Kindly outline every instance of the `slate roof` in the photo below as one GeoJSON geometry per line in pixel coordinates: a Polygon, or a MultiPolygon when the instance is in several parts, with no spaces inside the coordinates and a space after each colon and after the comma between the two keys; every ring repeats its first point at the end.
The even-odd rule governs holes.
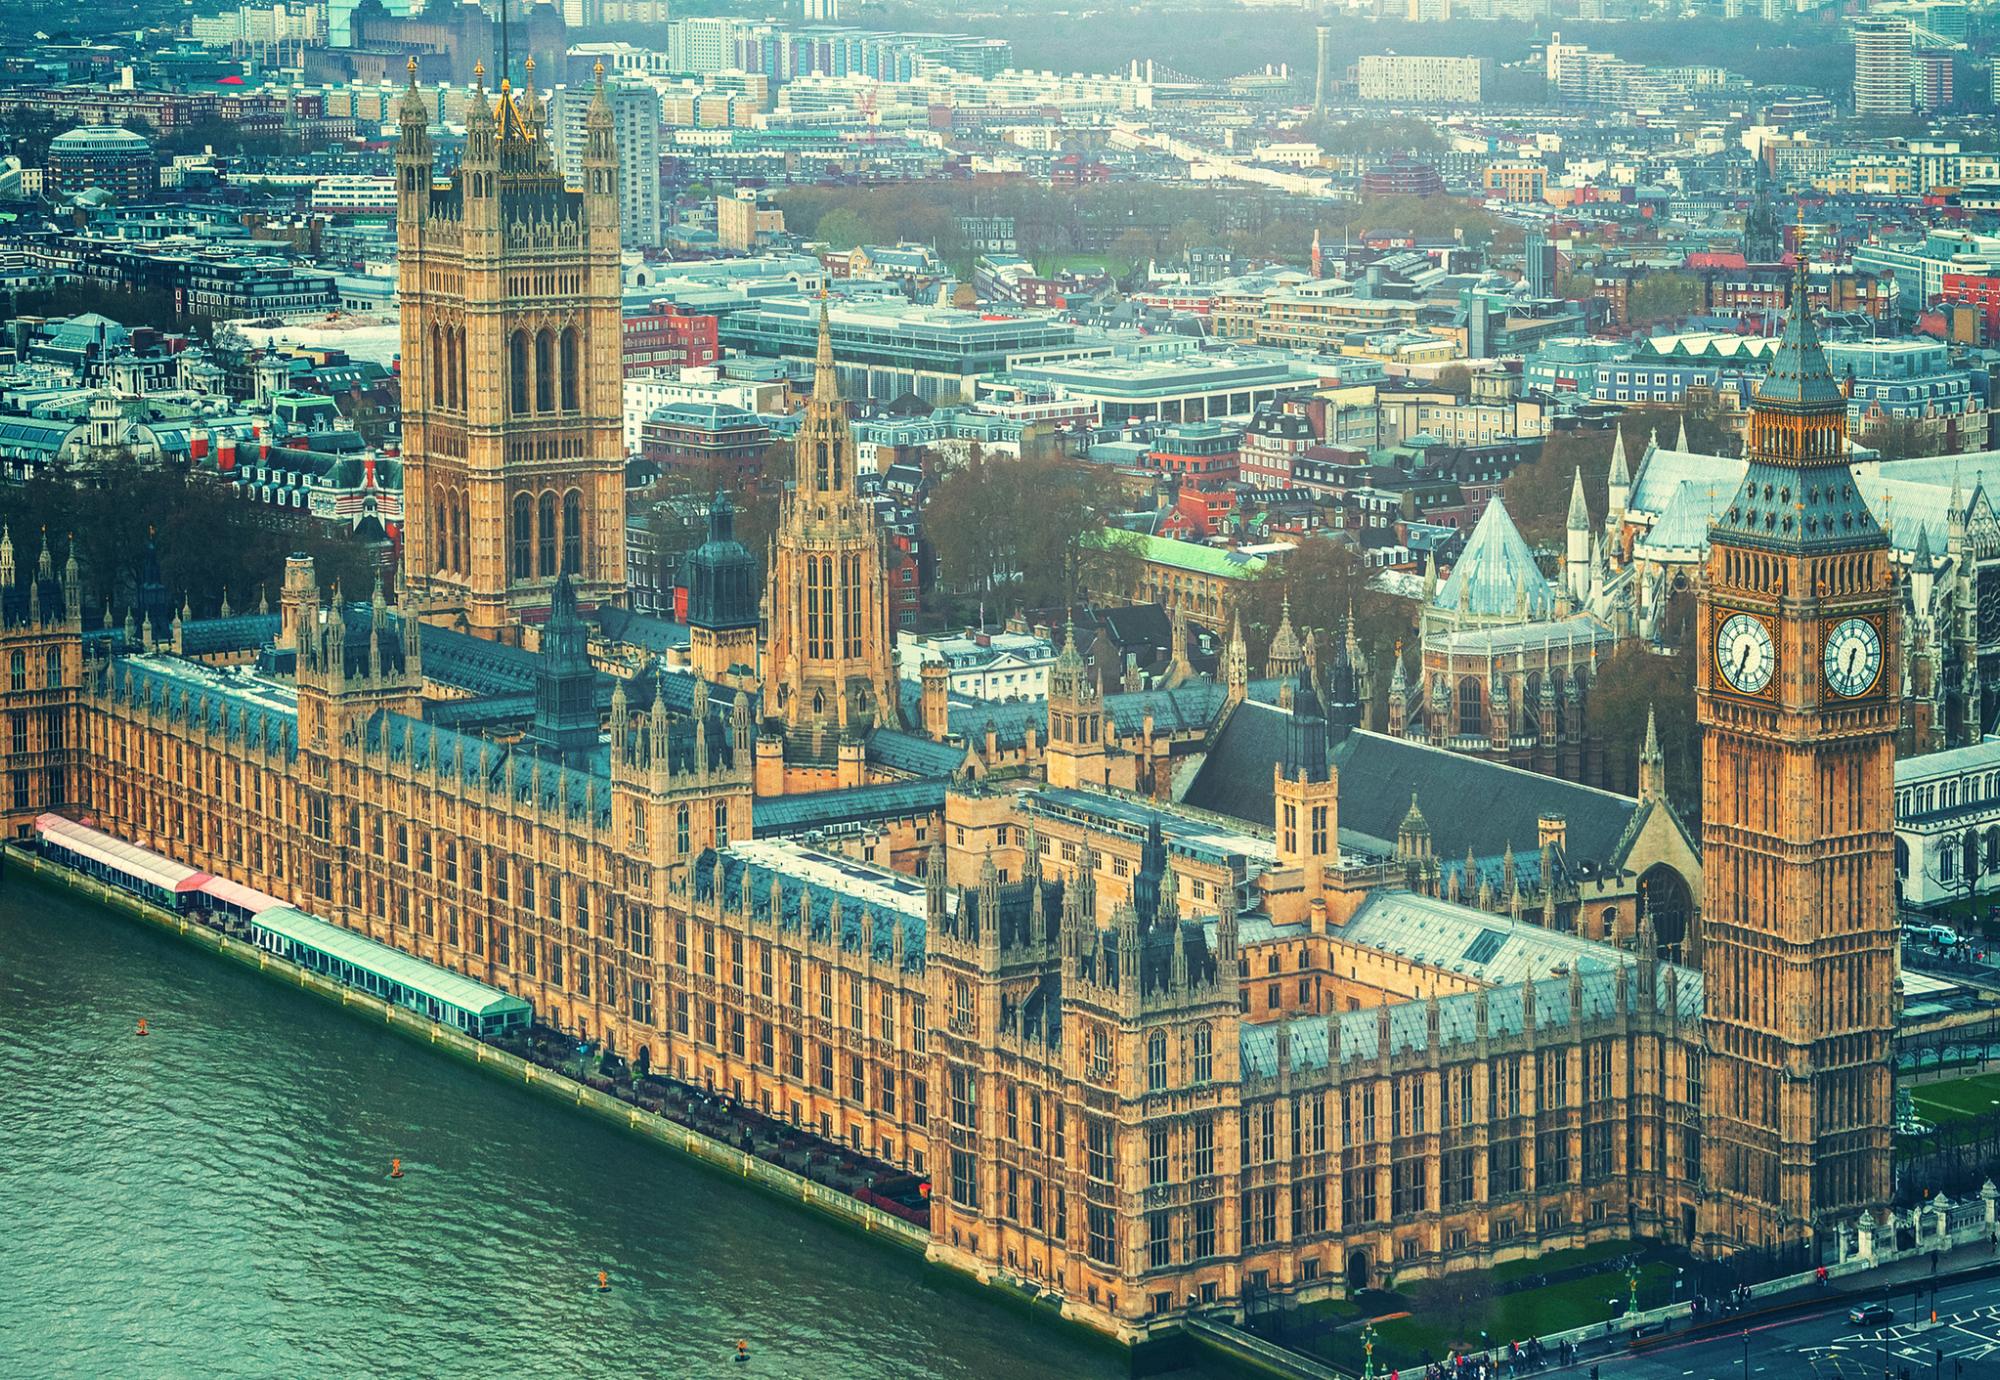
{"type": "Polygon", "coordinates": [[[675,648],[688,646],[691,640],[691,632],[688,625],[611,605],[603,605],[585,615],[586,621],[594,624],[607,640],[640,647],[655,655],[664,653],[675,648]]]}
{"type": "MultiPolygon", "coordinates": [[[[1391,1006],[1262,1023],[1244,1023],[1239,1030],[1239,1058],[1247,1078],[1276,1077],[1280,1037],[1286,1042],[1289,1067],[1297,1071],[1326,1070],[1336,1047],[1341,1064],[1377,1060],[1386,1022],[1391,1056],[1426,1048],[1431,1003],[1410,1001],[1391,1006]]],[[[1441,1049],[1471,1044],[1478,1038],[1480,1006],[1484,1003],[1488,1033],[1512,1036],[1524,1028],[1526,987],[1521,984],[1437,998],[1438,1040],[1441,1049]]],[[[1579,1010],[1584,1021],[1605,1019],[1617,1014],[1621,994],[1615,971],[1586,972],[1574,989],[1566,978],[1536,982],[1533,989],[1537,1029],[1566,1029],[1576,1024],[1579,1010]]],[[[1683,1022],[1699,1019],[1703,1008],[1703,986],[1700,971],[1663,963],[1656,967],[1654,1000],[1662,1011],[1672,1009],[1683,1022]]],[[[1628,1009],[1638,1004],[1637,984],[1627,981],[1622,996],[1628,1009]]]]}
{"type": "Polygon", "coordinates": [[[259,649],[271,643],[277,636],[282,623],[278,614],[239,614],[226,618],[196,619],[182,623],[181,644],[184,654],[193,657],[259,649]]]}
{"type": "Polygon", "coordinates": [[[1568,970],[1605,971],[1634,964],[1635,956],[1614,946],[1401,889],[1371,892],[1350,920],[1336,931],[1338,938],[1489,983],[1504,984],[1531,978],[1538,982],[1568,970]]]}
{"type": "Polygon", "coordinates": [[[492,695],[533,690],[540,658],[536,653],[439,626],[424,624],[419,629],[420,653],[426,678],[478,695],[492,695]]]}
{"type": "Polygon", "coordinates": [[[752,807],[752,831],[755,838],[796,834],[848,823],[861,823],[939,813],[943,808],[948,782],[933,778],[754,800],[752,807]]]}
{"type": "Polygon", "coordinates": [[[1195,680],[1173,688],[1109,694],[1102,697],[1106,716],[1116,727],[1121,738],[1141,736],[1145,719],[1150,713],[1158,731],[1169,733],[1180,731],[1192,732],[1205,730],[1215,723],[1226,700],[1226,689],[1212,680],[1195,680]]]}
{"type": "Polygon", "coordinates": [[[719,885],[723,907],[736,914],[748,913],[789,933],[806,932],[822,941],[835,937],[834,909],[839,906],[838,940],[844,951],[860,952],[864,911],[872,917],[873,956],[884,961],[893,958],[894,925],[902,927],[905,969],[921,970],[925,955],[927,900],[924,883],[837,855],[754,844],[724,850],[705,849],[692,867],[692,883],[697,900],[715,900],[719,885]]]}
{"type": "Polygon", "coordinates": [[[563,766],[527,752],[387,711],[377,711],[363,727],[363,744],[371,751],[386,750],[390,761],[445,778],[455,777],[466,785],[507,792],[518,802],[538,801],[543,809],[593,819],[600,828],[610,826],[612,793],[607,775],[563,766]]]}
{"type": "Polygon", "coordinates": [[[150,654],[115,658],[107,670],[107,689],[115,698],[190,722],[204,723],[230,740],[260,743],[265,749],[289,757],[297,752],[297,702],[294,688],[240,669],[218,670],[169,656],[150,654]]]}
{"type": "Polygon", "coordinates": [[[935,742],[927,738],[894,730],[878,728],[866,740],[865,754],[867,761],[893,771],[920,778],[940,778],[954,776],[965,764],[968,754],[965,748],[935,742]]]}
{"type": "MultiPolygon", "coordinates": [[[[1500,859],[1509,849],[1519,849],[1517,868],[1538,867],[1538,819],[1545,812],[1561,813],[1566,822],[1565,868],[1573,873],[1611,863],[1622,853],[1622,843],[1641,805],[1631,797],[1365,730],[1353,730],[1331,750],[1340,785],[1340,823],[1343,840],[1389,854],[1414,793],[1432,833],[1433,851],[1444,866],[1461,865],[1469,849],[1478,858],[1500,859]]],[[[1282,760],[1289,712],[1251,699],[1233,712],[1184,796],[1185,803],[1268,827],[1274,816],[1273,767],[1282,760]]]]}

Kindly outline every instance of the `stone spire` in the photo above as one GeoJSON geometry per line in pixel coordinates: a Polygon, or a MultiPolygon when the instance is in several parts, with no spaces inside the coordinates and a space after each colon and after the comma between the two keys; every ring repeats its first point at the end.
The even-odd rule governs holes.
{"type": "Polygon", "coordinates": [[[1280,624],[1274,634],[1267,656],[1265,676],[1272,679],[1288,679],[1295,676],[1304,659],[1299,640],[1291,620],[1289,594],[1287,589],[1282,599],[1280,624]]]}
{"type": "Polygon", "coordinates": [[[1664,760],[1658,737],[1655,710],[1649,705],[1647,729],[1638,764],[1638,795],[1642,801],[1665,801],[1664,760]]]}
{"type": "Polygon", "coordinates": [[[1240,701],[1247,691],[1248,675],[1247,649],[1242,635],[1240,615],[1232,611],[1229,636],[1224,651],[1224,679],[1229,698],[1233,701],[1240,701]]]}
{"type": "Polygon", "coordinates": [[[840,399],[830,329],[830,314],[827,299],[822,295],[819,316],[813,394],[813,402],[839,405],[840,399]]]}
{"type": "Polygon", "coordinates": [[[1590,526],[1588,508],[1581,476],[1581,470],[1579,465],[1573,471],[1573,483],[1567,512],[1566,527],[1570,531],[1581,530],[1588,531],[1590,526]]]}

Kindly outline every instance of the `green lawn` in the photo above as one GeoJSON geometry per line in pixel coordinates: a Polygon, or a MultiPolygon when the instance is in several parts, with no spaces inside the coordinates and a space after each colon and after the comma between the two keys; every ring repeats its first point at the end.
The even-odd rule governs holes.
{"type": "MultiPolygon", "coordinates": [[[[1408,1316],[1377,1323],[1376,1359],[1378,1372],[1386,1366],[1414,1367],[1420,1363],[1426,1350],[1434,1360],[1480,1344],[1482,1330],[1492,1346],[1604,1321],[1614,1313],[1607,1300],[1620,1300],[1619,1314],[1630,1289],[1624,1273],[1604,1272],[1536,1289],[1490,1297],[1459,1317],[1425,1310],[1419,1301],[1408,1316]]],[[[1674,1275],[1673,1267],[1660,1261],[1640,1265],[1640,1306],[1653,1308],[1668,1301],[1674,1275]]],[[[1574,1265],[1584,1258],[1614,1257],[1632,1249],[1630,1243],[1617,1243],[1607,1251],[1594,1247],[1524,1263],[1516,1273],[1541,1273],[1574,1265]]],[[[1324,1354],[1333,1364],[1358,1371],[1364,1359],[1359,1329],[1348,1328],[1328,1339],[1324,1354]]]]}
{"type": "Polygon", "coordinates": [[[1050,272],[1055,273],[1066,271],[1084,273],[1108,269],[1108,261],[1106,255],[1086,253],[1034,256],[1034,261],[1038,266],[1046,264],[1050,272]]]}
{"type": "Polygon", "coordinates": [[[1546,1275],[1622,1256],[1635,1250],[1634,1243],[1626,1241],[1605,1241],[1589,1244],[1584,1247],[1506,1262],[1493,1267],[1489,1274],[1496,1284],[1502,1285],[1527,1276],[1546,1275]]]}
{"type": "Polygon", "coordinates": [[[2000,1074],[1987,1074],[1910,1087],[1911,1100],[1920,1115],[1937,1122],[1963,1119],[1993,1111],[1995,1102],[2000,1102],[2000,1074]]]}

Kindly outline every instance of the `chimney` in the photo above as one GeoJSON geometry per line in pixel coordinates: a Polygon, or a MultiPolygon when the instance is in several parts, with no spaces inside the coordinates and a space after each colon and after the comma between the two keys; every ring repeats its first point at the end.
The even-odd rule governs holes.
{"type": "Polygon", "coordinates": [[[1544,848],[1553,846],[1559,849],[1566,847],[1566,817],[1559,812],[1542,812],[1538,819],[1538,846],[1544,848]]]}
{"type": "Polygon", "coordinates": [[[229,433],[224,433],[217,440],[217,466],[220,473],[227,474],[233,473],[236,466],[236,437],[229,433]]]}

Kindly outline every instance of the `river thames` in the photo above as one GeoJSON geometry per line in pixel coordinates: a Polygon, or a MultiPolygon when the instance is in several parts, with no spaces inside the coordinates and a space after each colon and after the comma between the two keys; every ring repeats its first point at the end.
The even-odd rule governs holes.
{"type": "Polygon", "coordinates": [[[44,890],[17,874],[0,884],[0,1376],[773,1376],[1111,1379],[1128,1373],[1123,1353],[1055,1326],[889,1248],[419,1047],[325,1003],[78,900],[44,890]],[[739,1336],[752,1346],[748,1366],[730,1358],[739,1336]],[[386,1177],[399,1155],[406,1177],[386,1177]]]}

